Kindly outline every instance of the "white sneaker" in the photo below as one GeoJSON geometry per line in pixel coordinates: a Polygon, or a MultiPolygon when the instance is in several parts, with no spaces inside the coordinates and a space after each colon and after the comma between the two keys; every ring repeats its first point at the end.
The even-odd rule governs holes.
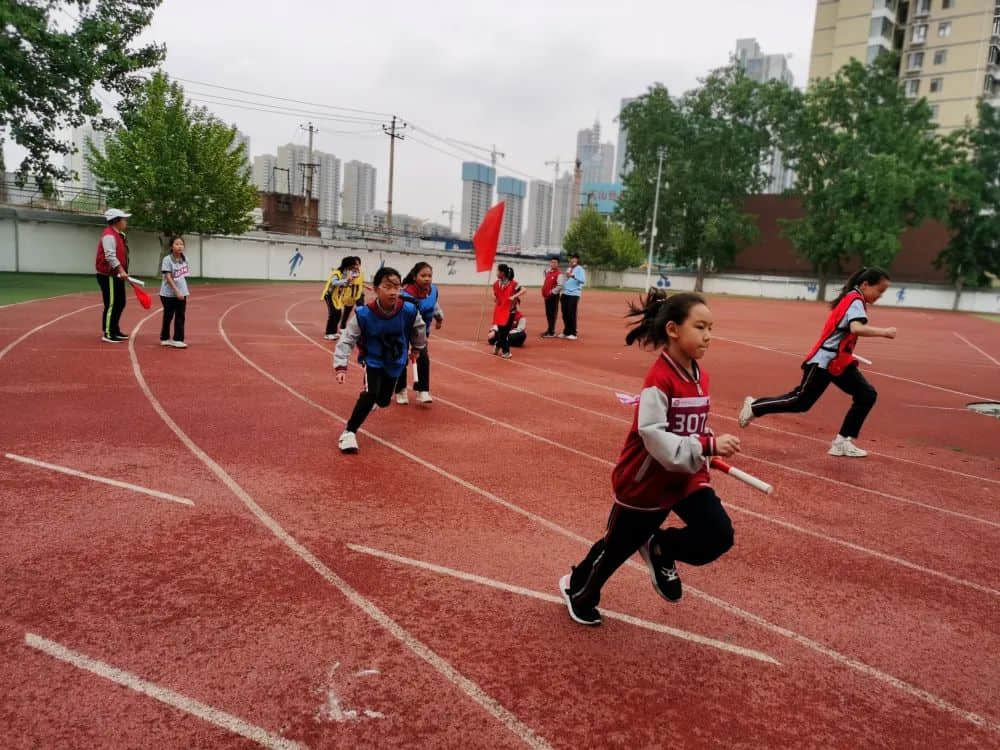
{"type": "Polygon", "coordinates": [[[344,431],[340,436],[338,442],[338,446],[342,453],[349,454],[358,453],[358,445],[355,433],[347,431],[344,431]]]}
{"type": "Polygon", "coordinates": [[[845,457],[867,457],[868,452],[854,445],[851,438],[843,438],[838,435],[831,444],[828,454],[832,456],[845,457]]]}
{"type": "Polygon", "coordinates": [[[419,403],[423,403],[427,404],[432,403],[433,400],[430,393],[427,391],[420,391],[417,395],[417,400],[419,403]]]}
{"type": "Polygon", "coordinates": [[[329,340],[336,340],[339,338],[339,334],[326,334],[325,336],[324,334],[324,339],[329,340]]]}
{"type": "Polygon", "coordinates": [[[738,417],[738,423],[741,428],[745,428],[752,422],[755,417],[752,410],[752,404],[755,398],[751,396],[747,396],[744,401],[738,417]]]}
{"type": "Polygon", "coordinates": [[[568,335],[564,337],[568,340],[577,340],[577,335],[568,335]]]}
{"type": "Polygon", "coordinates": [[[512,353],[510,352],[505,352],[500,355],[502,359],[511,359],[512,357],[512,353]]]}
{"type": "Polygon", "coordinates": [[[184,349],[189,347],[185,342],[181,341],[172,341],[171,344],[174,348],[184,349]]]}
{"type": "Polygon", "coordinates": [[[173,346],[173,341],[168,339],[166,340],[160,340],[159,344],[161,345],[159,346],[173,346]]]}
{"type": "Polygon", "coordinates": [[[397,404],[404,405],[408,404],[409,400],[406,391],[401,392],[396,394],[396,400],[397,404]]]}

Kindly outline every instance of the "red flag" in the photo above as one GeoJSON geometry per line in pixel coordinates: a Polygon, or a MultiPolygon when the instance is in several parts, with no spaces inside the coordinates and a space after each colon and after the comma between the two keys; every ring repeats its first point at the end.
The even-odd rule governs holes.
{"type": "Polygon", "coordinates": [[[140,285],[130,281],[136,297],[140,304],[145,309],[150,309],[152,304],[151,296],[138,286],[140,285]]]}
{"type": "Polygon", "coordinates": [[[491,271],[496,254],[500,231],[504,213],[505,203],[500,202],[486,213],[480,226],[473,237],[473,242],[476,258],[476,272],[491,271]]]}

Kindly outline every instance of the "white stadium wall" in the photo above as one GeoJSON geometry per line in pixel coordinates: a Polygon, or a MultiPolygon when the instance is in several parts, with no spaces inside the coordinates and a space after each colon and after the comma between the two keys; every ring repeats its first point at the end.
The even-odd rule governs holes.
{"type": "MultiPolygon", "coordinates": [[[[188,235],[186,253],[193,276],[216,278],[324,281],[345,255],[359,255],[366,278],[370,279],[382,264],[392,266],[404,274],[420,259],[433,264],[436,284],[486,285],[486,276],[476,273],[472,253],[415,247],[407,248],[371,241],[348,241],[252,233],[242,236],[188,235]],[[291,261],[297,251],[302,257],[292,276],[291,261]]],[[[102,225],[99,218],[51,211],[0,208],[0,271],[85,274],[93,272],[96,248],[102,225]]],[[[713,274],[705,277],[706,294],[729,294],[756,297],[816,300],[817,288],[815,279],[772,276],[713,274]]],[[[922,284],[895,284],[878,304],[888,306],[951,309],[955,292],[947,287],[922,284]]],[[[138,230],[129,233],[132,274],[146,277],[158,277],[160,242],[157,234],[138,230]]],[[[621,272],[591,271],[588,285],[638,290],[645,287],[646,272],[634,270],[621,272]]],[[[1000,289],[964,291],[959,304],[962,311],[1000,314],[1000,289]]],[[[522,284],[540,286],[547,263],[539,259],[508,258],[522,284]]],[[[694,274],[674,271],[653,275],[652,284],[673,290],[693,290],[694,274]]],[[[828,298],[838,293],[836,282],[829,285],[828,298]]]]}

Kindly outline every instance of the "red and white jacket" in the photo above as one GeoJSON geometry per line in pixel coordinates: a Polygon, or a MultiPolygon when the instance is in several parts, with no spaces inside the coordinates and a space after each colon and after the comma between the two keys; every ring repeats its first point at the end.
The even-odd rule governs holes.
{"type": "Polygon", "coordinates": [[[710,404],[707,374],[692,360],[692,372],[688,373],[663,350],[647,374],[635,413],[633,424],[612,475],[612,481],[616,502],[627,507],[648,510],[665,510],[699,489],[710,485],[707,458],[715,453],[715,440],[707,424],[710,404]]]}

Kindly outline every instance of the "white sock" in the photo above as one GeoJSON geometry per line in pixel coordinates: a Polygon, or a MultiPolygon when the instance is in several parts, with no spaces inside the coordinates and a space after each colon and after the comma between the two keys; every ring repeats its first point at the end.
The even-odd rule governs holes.
{"type": "Polygon", "coordinates": [[[839,434],[836,437],[834,442],[839,443],[841,443],[850,440],[850,438],[846,438],[839,434]]]}

